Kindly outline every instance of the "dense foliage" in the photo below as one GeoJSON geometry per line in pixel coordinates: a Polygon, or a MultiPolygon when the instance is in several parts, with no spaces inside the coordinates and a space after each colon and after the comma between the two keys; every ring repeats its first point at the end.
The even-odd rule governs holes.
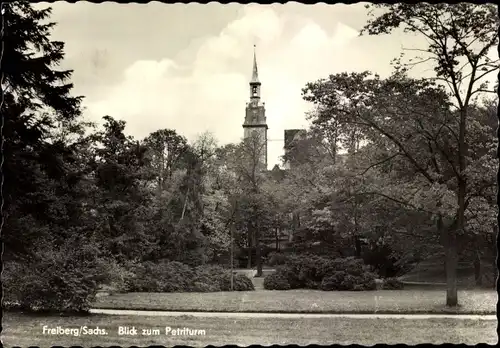
{"type": "Polygon", "coordinates": [[[332,259],[309,254],[286,257],[284,265],[278,266],[275,273],[269,275],[265,278],[264,287],[270,290],[283,290],[303,288],[314,289],[319,289],[327,291],[336,290],[375,290],[375,275],[367,265],[361,260],[353,257],[332,259]]]}
{"type": "MultiPolygon", "coordinates": [[[[130,269],[131,276],[126,279],[123,291],[130,292],[205,292],[230,291],[231,287],[230,270],[217,266],[199,266],[194,268],[184,264],[174,261],[157,263],[147,262],[133,265],[130,269]]],[[[247,291],[254,290],[254,286],[249,278],[243,275],[236,275],[233,280],[234,291],[247,291]]]]}
{"type": "Polygon", "coordinates": [[[279,272],[276,272],[269,275],[265,277],[264,282],[264,288],[267,290],[290,290],[291,286],[288,280],[286,272],[280,270],[279,272]]]}

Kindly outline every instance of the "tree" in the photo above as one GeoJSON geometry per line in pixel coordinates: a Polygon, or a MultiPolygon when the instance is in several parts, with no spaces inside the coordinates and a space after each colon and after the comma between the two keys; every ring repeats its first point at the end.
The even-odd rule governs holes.
{"type": "Polygon", "coordinates": [[[85,158],[78,153],[86,147],[82,132],[86,124],[81,121],[80,97],[71,96],[71,71],[56,69],[64,57],[64,43],[50,40],[50,32],[55,24],[47,22],[51,9],[35,10],[25,1],[1,5],[6,27],[3,32],[2,73],[2,114],[4,121],[2,132],[3,155],[2,168],[4,183],[2,187],[3,208],[2,213],[5,269],[3,275],[6,279],[6,297],[15,301],[28,310],[37,306],[42,309],[77,310],[85,309],[97,288],[94,276],[99,272],[97,266],[101,251],[98,239],[93,235],[91,214],[85,204],[89,198],[86,190],[92,185],[86,176],[85,158]],[[58,299],[56,304],[50,299],[58,299]],[[59,272],[46,272],[55,269],[59,272]]]}
{"type": "Polygon", "coordinates": [[[239,144],[235,146],[227,146],[225,150],[226,158],[226,165],[230,172],[232,172],[239,188],[234,193],[234,199],[239,199],[237,215],[238,215],[240,229],[246,237],[246,244],[248,248],[248,262],[247,267],[250,268],[252,263],[252,247],[256,248],[257,276],[262,276],[261,246],[260,241],[262,231],[266,231],[270,228],[267,223],[267,218],[258,224],[256,218],[263,219],[266,201],[261,194],[261,186],[265,179],[265,169],[261,161],[262,153],[265,149],[265,145],[258,133],[253,133],[251,137],[245,139],[239,144]]]}
{"type": "Polygon", "coordinates": [[[97,189],[94,193],[94,200],[93,205],[96,210],[96,218],[100,223],[97,229],[100,233],[105,249],[120,261],[130,260],[135,258],[140,259],[152,251],[154,241],[146,232],[146,223],[151,212],[146,209],[151,198],[140,184],[144,172],[142,170],[146,163],[145,157],[147,149],[132,138],[124,135],[125,122],[116,120],[109,116],[105,116],[103,129],[91,135],[93,146],[94,158],[92,162],[93,172],[97,189]]]}
{"type": "Polygon", "coordinates": [[[376,35],[389,33],[400,26],[404,27],[404,31],[420,35],[426,38],[429,44],[426,48],[415,49],[427,55],[419,61],[432,61],[437,75],[432,79],[443,82],[449,89],[449,93],[454,99],[459,117],[457,130],[458,144],[456,156],[458,161],[457,176],[457,217],[456,226],[447,235],[449,246],[447,261],[447,305],[455,307],[458,303],[456,281],[457,258],[456,253],[456,235],[464,233],[466,226],[466,198],[468,181],[472,180],[466,176],[468,165],[467,160],[469,151],[467,147],[466,137],[467,125],[470,121],[470,107],[476,95],[489,91],[488,84],[483,79],[489,74],[498,70],[500,61],[489,58],[489,51],[498,44],[498,27],[499,21],[496,7],[492,4],[476,5],[468,3],[452,4],[433,4],[422,3],[416,4],[373,5],[376,8],[383,8],[388,11],[370,20],[363,30],[371,35],[376,35]]]}
{"type": "MultiPolygon", "coordinates": [[[[41,24],[50,16],[51,8],[36,10],[26,1],[19,1],[14,3],[3,4],[6,28],[3,38],[4,48],[2,59],[3,86],[4,94],[10,94],[21,104],[25,105],[27,109],[36,110],[47,107],[55,111],[54,117],[60,120],[70,121],[76,119],[81,114],[80,105],[82,97],[76,97],[69,95],[73,86],[69,81],[72,70],[59,70],[53,69],[64,59],[64,43],[50,40],[50,31],[56,24],[52,22],[41,24]]],[[[48,116],[40,112],[39,116],[48,116]]]]}
{"type": "Polygon", "coordinates": [[[225,162],[223,149],[217,147],[217,141],[211,133],[206,132],[200,135],[194,142],[192,146],[200,164],[202,175],[203,192],[201,197],[203,209],[203,215],[201,218],[201,228],[202,232],[206,237],[208,242],[207,249],[207,258],[212,261],[224,262],[223,258],[227,255],[231,241],[229,227],[234,214],[234,208],[229,200],[234,192],[234,186],[228,173],[224,166],[225,162]]]}
{"type": "Polygon", "coordinates": [[[24,221],[32,218],[36,220],[35,226],[43,225],[56,218],[50,206],[51,202],[59,204],[59,208],[74,213],[65,223],[78,223],[78,200],[72,201],[78,194],[76,188],[81,176],[76,164],[78,160],[73,148],[63,141],[54,141],[51,136],[58,122],[63,122],[69,131],[76,131],[68,125],[80,125],[80,107],[81,97],[74,97],[70,94],[72,85],[69,81],[72,71],[62,71],[52,68],[64,58],[64,43],[50,40],[49,36],[54,23],[41,24],[50,14],[50,8],[35,11],[28,2],[17,2],[2,5],[5,18],[4,50],[2,55],[3,95],[2,111],[5,122],[2,129],[4,161],[2,167],[4,182],[2,195],[4,200],[4,236],[7,248],[7,256],[11,251],[30,254],[30,244],[36,237],[36,233],[29,237],[33,228],[33,221],[24,227],[24,221]],[[54,196],[54,192],[60,192],[66,199],[60,199],[54,196]],[[73,208],[63,208],[64,204],[70,204],[73,208]]]}
{"type": "MultiPolygon", "coordinates": [[[[319,111],[312,119],[314,127],[330,127],[332,117],[345,126],[355,125],[364,135],[366,143],[361,152],[365,156],[359,161],[366,166],[356,174],[364,176],[371,171],[377,170],[377,176],[369,182],[362,183],[361,190],[356,195],[375,195],[415,210],[435,217],[436,228],[441,235],[447,258],[448,275],[456,259],[452,259],[457,247],[449,238],[449,234],[456,229],[458,217],[457,205],[452,202],[456,197],[459,178],[459,164],[456,156],[458,137],[455,136],[457,129],[459,114],[451,109],[451,103],[447,102],[448,96],[444,88],[424,79],[411,79],[399,70],[391,77],[384,80],[366,73],[340,74],[331,76],[327,79],[308,84],[304,91],[304,98],[320,106],[319,111]]],[[[476,143],[476,137],[481,127],[476,123],[470,123],[469,128],[474,127],[475,131],[471,131],[466,139],[468,143],[476,143]]],[[[470,187],[466,193],[466,209],[473,209],[469,204],[476,191],[470,187]]],[[[483,190],[492,184],[488,180],[486,186],[481,185],[483,190]]],[[[474,157],[478,164],[485,160],[474,157]]],[[[492,158],[492,153],[487,151],[486,157],[492,158]]]]}
{"type": "Polygon", "coordinates": [[[153,172],[157,182],[158,194],[167,189],[173,174],[175,170],[179,168],[184,155],[188,149],[187,140],[183,137],[177,134],[174,130],[167,129],[163,129],[151,133],[144,141],[144,145],[148,148],[147,154],[150,166],[153,172]]]}

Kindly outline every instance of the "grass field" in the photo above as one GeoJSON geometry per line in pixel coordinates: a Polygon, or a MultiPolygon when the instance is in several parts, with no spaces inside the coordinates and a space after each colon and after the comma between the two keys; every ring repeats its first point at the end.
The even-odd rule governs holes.
{"type": "Polygon", "coordinates": [[[353,319],[341,318],[271,319],[235,319],[180,317],[114,316],[93,315],[85,317],[31,316],[15,313],[4,313],[2,339],[5,347],[20,346],[36,346],[40,347],[59,346],[128,346],[135,345],[139,346],[158,345],[170,346],[181,345],[197,347],[211,345],[218,346],[232,344],[243,346],[254,344],[268,345],[277,344],[349,344],[372,345],[378,343],[394,344],[399,343],[413,344],[426,343],[462,343],[472,345],[479,343],[497,344],[497,321],[438,319],[423,320],[401,319],[353,319]],[[42,333],[44,324],[50,328],[77,328],[84,326],[106,330],[107,335],[83,335],[79,336],[63,335],[48,335],[42,333]],[[187,328],[205,331],[205,335],[181,336],[164,335],[166,326],[174,328],[187,328]],[[118,326],[134,327],[139,330],[137,336],[118,336],[118,326]],[[142,336],[142,329],[159,329],[159,336],[142,336]]]}
{"type": "Polygon", "coordinates": [[[191,293],[137,293],[117,294],[96,299],[93,308],[116,309],[191,311],[250,312],[286,312],[333,313],[454,313],[495,314],[498,296],[496,291],[479,290],[459,291],[459,300],[460,306],[456,308],[449,308],[445,306],[445,291],[439,290],[389,290],[358,292],[348,291],[329,292],[312,290],[273,291],[262,290],[260,291],[238,292],[191,293]]]}
{"type": "MultiPolygon", "coordinates": [[[[399,279],[403,281],[414,282],[439,283],[445,285],[446,281],[446,275],[444,267],[444,260],[440,259],[432,259],[423,262],[414,269],[401,277],[399,279]]],[[[457,269],[457,286],[461,289],[470,289],[477,288],[474,273],[474,269],[472,265],[467,263],[460,263],[457,269]]],[[[488,263],[482,263],[482,271],[487,277],[491,278],[493,275],[492,265],[488,263]]],[[[485,285],[488,286],[488,282],[485,278],[484,281],[485,285]]]]}

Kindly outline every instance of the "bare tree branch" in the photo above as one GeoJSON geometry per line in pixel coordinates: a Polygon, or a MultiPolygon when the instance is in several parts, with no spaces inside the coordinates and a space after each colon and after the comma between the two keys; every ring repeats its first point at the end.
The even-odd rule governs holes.
{"type": "Polygon", "coordinates": [[[362,173],[357,174],[354,176],[361,176],[363,175],[370,170],[370,169],[387,162],[401,154],[399,152],[395,154],[389,157],[388,157],[381,161],[371,165],[365,169],[362,173]]]}
{"type": "Polygon", "coordinates": [[[361,196],[368,195],[375,195],[383,197],[389,200],[394,202],[411,208],[418,211],[424,212],[430,214],[435,214],[435,212],[429,211],[422,208],[416,207],[416,206],[412,204],[390,196],[376,191],[371,191],[369,192],[364,192],[356,194],[357,195],[361,196]]]}

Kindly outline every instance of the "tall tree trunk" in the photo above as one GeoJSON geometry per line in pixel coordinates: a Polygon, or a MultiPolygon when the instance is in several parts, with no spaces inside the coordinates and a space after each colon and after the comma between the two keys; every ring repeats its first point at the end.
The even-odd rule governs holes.
{"type": "Polygon", "coordinates": [[[466,102],[461,108],[459,125],[458,154],[459,169],[458,184],[458,190],[457,201],[458,205],[457,216],[457,226],[448,230],[447,237],[446,259],[447,279],[447,294],[446,305],[453,307],[458,306],[457,281],[457,269],[458,265],[457,248],[457,233],[464,234],[465,230],[465,200],[467,184],[464,176],[466,167],[466,163],[467,145],[465,140],[466,134],[466,123],[468,103],[466,102]]]}
{"type": "Polygon", "coordinates": [[[442,218],[443,217],[439,216],[438,221],[438,228],[442,231],[443,239],[443,246],[445,250],[445,260],[446,280],[447,286],[446,301],[446,305],[454,307],[458,305],[457,284],[457,268],[458,264],[457,251],[456,230],[456,226],[450,226],[450,228],[445,229],[442,222],[442,218]]]}
{"type": "Polygon", "coordinates": [[[231,224],[230,231],[230,262],[231,278],[230,290],[233,291],[234,287],[234,243],[235,225],[234,220],[231,224]]]}

